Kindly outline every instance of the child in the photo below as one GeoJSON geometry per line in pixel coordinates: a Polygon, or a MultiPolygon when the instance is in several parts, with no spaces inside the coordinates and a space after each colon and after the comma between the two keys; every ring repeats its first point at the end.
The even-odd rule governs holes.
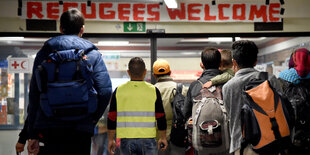
{"type": "Polygon", "coordinates": [[[234,76],[234,71],[232,69],[232,60],[231,51],[229,50],[223,49],[225,50],[220,51],[221,55],[221,64],[219,69],[224,72],[221,74],[216,76],[202,86],[205,88],[208,88],[214,85],[224,84],[225,83],[229,80],[234,76]]]}

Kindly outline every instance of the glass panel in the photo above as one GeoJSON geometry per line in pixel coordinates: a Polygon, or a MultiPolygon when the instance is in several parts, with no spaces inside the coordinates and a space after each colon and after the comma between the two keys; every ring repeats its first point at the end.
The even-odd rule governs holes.
{"type": "Polygon", "coordinates": [[[159,60],[161,58],[168,61],[170,65],[171,69],[171,75],[174,81],[182,83],[188,86],[193,81],[200,77],[203,70],[200,66],[201,58],[200,59],[201,53],[205,47],[213,47],[221,49],[230,49],[232,42],[232,37],[213,38],[159,38],[157,43],[158,47],[158,52],[157,56],[159,60]]]}
{"type": "Polygon", "coordinates": [[[126,82],[130,80],[129,76],[127,72],[129,60],[133,57],[142,57],[145,63],[147,71],[147,74],[145,78],[146,81],[149,82],[151,81],[151,73],[150,44],[150,39],[144,38],[112,38],[114,39],[108,38],[86,38],[93,42],[99,49],[103,56],[103,58],[109,72],[110,78],[111,76],[113,90],[121,84],[126,82]]]}
{"type": "MultiPolygon", "coordinates": [[[[15,121],[16,115],[20,116],[19,123],[23,124],[24,117],[27,104],[28,86],[31,75],[31,73],[27,75],[23,73],[13,74],[9,74],[7,71],[8,64],[7,59],[8,56],[15,57],[23,57],[34,58],[37,52],[48,38],[6,37],[0,37],[0,78],[1,83],[0,100],[0,128],[5,128],[2,126],[18,124],[15,121]],[[19,113],[14,109],[15,105],[15,88],[19,88],[18,100],[19,113]],[[18,86],[15,85],[15,79],[18,79],[18,86]]],[[[222,49],[231,49],[232,37],[211,37],[207,38],[158,38],[157,43],[158,52],[157,57],[167,59],[171,66],[172,74],[173,78],[178,82],[182,82],[188,85],[199,77],[202,71],[200,67],[200,52],[206,47],[214,47],[222,49]]],[[[150,39],[146,38],[96,38],[92,37],[87,39],[94,43],[99,49],[102,54],[112,80],[113,88],[129,80],[129,78],[126,72],[128,68],[129,59],[135,56],[139,56],[144,59],[148,72],[145,80],[150,82],[151,76],[150,39]]],[[[235,40],[245,39],[254,41],[259,48],[258,63],[256,68],[263,71],[267,71],[276,75],[285,68],[288,68],[288,60],[293,49],[303,47],[310,48],[310,37],[236,37],[235,40]]]]}
{"type": "MultiPolygon", "coordinates": [[[[202,70],[199,64],[201,62],[200,55],[202,50],[206,47],[213,47],[221,49],[231,49],[232,41],[232,37],[211,37],[207,38],[159,38],[157,43],[158,47],[158,53],[156,57],[166,59],[170,64],[172,72],[171,75],[175,81],[184,83],[188,85],[193,81],[197,79],[201,74],[202,70]]],[[[258,62],[255,68],[261,71],[266,71],[277,76],[280,72],[288,67],[288,62],[290,55],[294,49],[300,48],[304,47],[310,49],[310,37],[236,37],[235,40],[250,40],[254,42],[258,46],[259,50],[258,58],[258,62]]]]}

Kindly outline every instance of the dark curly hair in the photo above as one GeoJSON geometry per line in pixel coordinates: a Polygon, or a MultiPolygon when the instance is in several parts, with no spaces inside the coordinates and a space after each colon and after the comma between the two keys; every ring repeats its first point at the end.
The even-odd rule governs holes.
{"type": "Polygon", "coordinates": [[[257,60],[258,49],[256,45],[253,41],[245,40],[241,40],[233,43],[232,48],[232,56],[233,58],[237,63],[240,69],[241,68],[250,68],[254,67],[257,60]]]}

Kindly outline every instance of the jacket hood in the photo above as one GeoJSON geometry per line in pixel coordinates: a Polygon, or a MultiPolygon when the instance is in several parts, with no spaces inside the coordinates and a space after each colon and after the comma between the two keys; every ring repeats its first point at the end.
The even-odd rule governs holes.
{"type": "Polygon", "coordinates": [[[60,36],[54,37],[46,42],[51,48],[54,52],[54,50],[60,51],[58,50],[76,49],[76,48],[85,50],[93,50],[93,49],[97,50],[97,48],[94,44],[89,41],[79,37],[76,35],[62,35],[60,36]]]}

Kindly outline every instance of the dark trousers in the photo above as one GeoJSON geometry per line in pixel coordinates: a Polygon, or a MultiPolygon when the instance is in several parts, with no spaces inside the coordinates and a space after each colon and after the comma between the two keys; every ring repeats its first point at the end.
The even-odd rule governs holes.
{"type": "Polygon", "coordinates": [[[43,137],[41,141],[45,144],[44,145],[42,149],[40,147],[40,155],[90,155],[91,139],[91,135],[88,133],[81,132],[77,131],[67,130],[49,130],[42,132],[43,137]]]}

